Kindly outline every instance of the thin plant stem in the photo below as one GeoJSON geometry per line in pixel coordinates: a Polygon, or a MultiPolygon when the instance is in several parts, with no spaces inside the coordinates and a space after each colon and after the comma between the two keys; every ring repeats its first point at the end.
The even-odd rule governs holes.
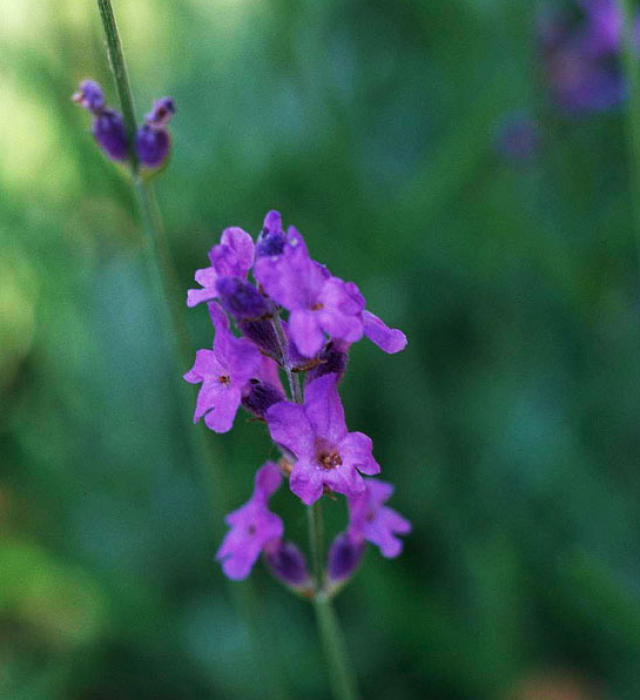
{"type": "Polygon", "coordinates": [[[330,675],[334,697],[338,700],[358,700],[359,696],[357,689],[355,677],[351,671],[347,650],[343,635],[331,600],[322,594],[315,595],[314,602],[317,623],[323,645],[325,656],[330,667],[330,675]]]}
{"type": "MultiPolygon", "coordinates": [[[[129,160],[132,182],[143,222],[147,242],[146,249],[149,266],[167,334],[170,336],[177,377],[189,366],[191,359],[190,340],[181,309],[179,288],[153,186],[140,176],[139,165],[135,152],[131,149],[129,160]]],[[[246,623],[254,650],[254,661],[260,667],[271,697],[278,700],[285,700],[288,696],[280,679],[276,653],[271,644],[266,643],[267,637],[253,584],[247,581],[243,586],[243,591],[232,589],[232,597],[246,623]]],[[[134,107],[134,101],[111,0],[97,0],[98,7],[106,39],[108,54],[116,85],[129,142],[133,143],[137,128],[134,107]]],[[[205,482],[215,511],[225,511],[224,480],[205,435],[202,430],[187,430],[195,460],[201,465],[205,482]],[[211,480],[215,473],[215,483],[211,480]]],[[[179,393],[185,404],[184,415],[188,415],[186,388],[181,384],[179,393]]]]}
{"type": "Polygon", "coordinates": [[[308,508],[308,535],[313,571],[316,587],[316,591],[321,591],[324,584],[323,557],[323,551],[324,547],[323,540],[323,519],[321,498],[308,508]]]}
{"type": "Polygon", "coordinates": [[[634,4],[629,0],[617,0],[619,9],[624,19],[624,27],[622,47],[622,61],[624,69],[628,95],[626,107],[626,118],[627,136],[629,147],[630,188],[638,262],[640,266],[640,62],[634,34],[634,4]]]}

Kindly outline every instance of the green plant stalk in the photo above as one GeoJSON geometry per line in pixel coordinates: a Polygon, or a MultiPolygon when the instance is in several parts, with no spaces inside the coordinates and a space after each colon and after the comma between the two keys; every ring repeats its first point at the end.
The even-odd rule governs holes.
{"type": "MultiPolygon", "coordinates": [[[[180,291],[164,232],[164,228],[152,185],[140,176],[138,160],[132,148],[129,161],[133,186],[138,203],[147,241],[146,250],[151,276],[160,302],[160,310],[171,344],[172,355],[175,361],[177,378],[190,366],[192,356],[189,335],[183,317],[180,291]]],[[[284,700],[288,697],[280,680],[276,655],[260,620],[261,616],[257,599],[252,582],[243,583],[243,591],[235,587],[231,590],[233,602],[240,610],[247,627],[254,651],[254,659],[261,670],[270,696],[275,699],[284,700]]],[[[116,85],[129,142],[133,143],[137,129],[133,97],[111,0],[96,0],[105,34],[109,59],[116,85]]],[[[224,495],[221,491],[224,481],[205,435],[201,429],[192,429],[187,431],[196,460],[201,465],[205,482],[215,511],[222,512],[226,510],[224,495]]],[[[185,404],[184,416],[189,414],[186,391],[187,387],[179,386],[179,393],[185,404]]],[[[220,528],[216,523],[213,529],[217,532],[220,528]]]]}
{"type": "Polygon", "coordinates": [[[330,668],[330,676],[334,697],[338,700],[358,700],[358,694],[355,677],[351,671],[345,641],[331,600],[322,593],[317,593],[313,600],[317,623],[326,658],[330,668]]]}
{"type": "Polygon", "coordinates": [[[634,39],[634,4],[629,0],[617,0],[619,9],[624,19],[624,26],[622,52],[622,62],[624,69],[628,94],[628,98],[626,106],[626,118],[627,136],[629,147],[630,191],[632,202],[632,206],[638,262],[640,265],[640,63],[634,39]]]}

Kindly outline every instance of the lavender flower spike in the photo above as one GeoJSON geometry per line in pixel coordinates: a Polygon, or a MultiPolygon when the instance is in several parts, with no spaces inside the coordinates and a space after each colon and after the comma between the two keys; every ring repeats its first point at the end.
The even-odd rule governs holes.
{"type": "Polygon", "coordinates": [[[304,406],[284,401],[270,407],[265,415],[273,440],[294,454],[297,459],[290,476],[290,488],[306,505],[310,505],[320,498],[325,487],[354,498],[366,488],[360,472],[370,475],[379,473],[380,467],[373,457],[371,440],[364,433],[347,431],[342,404],[337,389],[337,375],[326,375],[311,382],[307,389],[304,406]]]}
{"type": "Polygon", "coordinates": [[[222,562],[223,570],[226,576],[234,580],[240,580],[246,578],[263,550],[272,542],[280,541],[283,534],[283,524],[281,518],[268,510],[269,497],[280,487],[282,479],[279,468],[272,462],[268,462],[257,471],[253,495],[247,503],[227,516],[226,521],[231,528],[225,537],[216,555],[216,559],[222,562]]]}
{"type": "Polygon", "coordinates": [[[212,267],[197,270],[195,274],[195,281],[204,288],[188,290],[187,306],[192,307],[204,301],[209,301],[218,297],[217,281],[221,277],[227,276],[245,279],[253,264],[255,248],[253,240],[249,234],[239,227],[232,227],[224,230],[219,243],[210,250],[209,257],[212,267]]]}
{"type": "Polygon", "coordinates": [[[143,166],[150,168],[158,168],[165,162],[169,154],[171,143],[170,135],[166,128],[175,111],[174,99],[167,97],[155,101],[152,111],[145,116],[145,124],[138,129],[135,139],[135,149],[138,159],[143,166]]]}
{"type": "Polygon", "coordinates": [[[217,305],[212,304],[210,309],[216,328],[213,350],[197,350],[195,363],[191,370],[184,375],[184,379],[190,383],[201,383],[194,416],[194,423],[204,416],[205,423],[211,430],[221,433],[227,432],[231,429],[245,389],[253,375],[258,371],[262,357],[256,347],[247,340],[237,338],[230,332],[226,315],[217,305]]]}
{"type": "Polygon", "coordinates": [[[354,540],[367,540],[377,546],[384,557],[391,558],[398,556],[401,552],[403,545],[401,540],[396,537],[397,534],[408,534],[411,530],[411,524],[396,511],[383,505],[391,496],[394,490],[393,485],[376,479],[367,479],[366,488],[362,493],[349,497],[350,522],[348,533],[354,540]]]}

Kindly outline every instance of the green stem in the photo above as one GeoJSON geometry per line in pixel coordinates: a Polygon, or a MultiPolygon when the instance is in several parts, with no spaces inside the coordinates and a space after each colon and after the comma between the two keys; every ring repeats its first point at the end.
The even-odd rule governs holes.
{"type": "MultiPolygon", "coordinates": [[[[175,376],[179,377],[191,365],[192,355],[189,334],[183,319],[181,296],[169,249],[166,242],[162,220],[152,185],[143,181],[139,174],[139,165],[135,152],[131,148],[129,161],[133,186],[139,206],[147,241],[146,249],[149,266],[158,297],[166,331],[171,340],[172,352],[176,368],[175,376]]],[[[244,582],[243,592],[232,590],[233,599],[240,609],[253,641],[255,661],[261,670],[270,694],[274,699],[284,700],[287,695],[276,671],[278,665],[275,651],[272,644],[266,643],[267,635],[251,582],[244,582]]],[[[108,54],[115,80],[129,141],[133,144],[137,128],[133,97],[111,0],[97,0],[99,10],[106,38],[108,54]]],[[[210,494],[215,513],[225,511],[224,480],[217,461],[214,457],[203,430],[191,429],[187,431],[194,457],[202,469],[204,480],[210,494]],[[215,483],[211,482],[215,473],[215,483]]],[[[184,404],[183,415],[187,416],[190,411],[187,394],[188,387],[180,381],[179,394],[184,404]]],[[[219,527],[215,518],[217,532],[219,527]]]]}
{"type": "Polygon", "coordinates": [[[640,63],[634,35],[634,4],[629,0],[618,0],[618,6],[624,18],[624,39],[622,49],[622,60],[624,68],[628,94],[626,113],[627,139],[629,144],[631,193],[638,261],[640,265],[640,63]]]}
{"type": "Polygon", "coordinates": [[[308,508],[308,533],[314,577],[317,592],[322,590],[324,583],[323,560],[323,521],[321,500],[318,500],[308,508]]]}
{"type": "Polygon", "coordinates": [[[357,690],[355,677],[350,670],[346,646],[332,602],[322,594],[317,594],[314,599],[314,605],[316,617],[325,655],[329,665],[333,693],[336,700],[357,700],[359,696],[357,690]]]}

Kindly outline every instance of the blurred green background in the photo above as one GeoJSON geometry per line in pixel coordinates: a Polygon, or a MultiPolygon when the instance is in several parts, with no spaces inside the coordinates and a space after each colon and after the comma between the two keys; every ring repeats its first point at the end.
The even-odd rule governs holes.
{"type": "MultiPolygon", "coordinates": [[[[223,227],[237,224],[256,234],[268,209],[277,208],[304,233],[314,256],[361,287],[370,308],[410,337],[406,352],[390,358],[365,341],[355,347],[342,391],[350,427],[372,435],[384,475],[398,486],[392,504],[415,523],[401,559],[389,562],[370,550],[361,571],[336,602],[366,698],[445,700],[636,700],[640,695],[640,433],[640,277],[630,213],[624,123],[619,111],[570,122],[547,108],[534,53],[534,4],[504,0],[324,0],[119,0],[115,4],[140,118],[154,98],[168,93],[176,99],[173,160],[156,187],[184,294],[223,227]],[[494,129],[506,113],[525,109],[536,115],[542,132],[539,153],[527,162],[508,162],[494,152],[494,129]]],[[[207,434],[225,478],[212,489],[192,457],[186,431],[195,430],[179,402],[175,372],[144,259],[142,234],[134,199],[123,176],[94,146],[87,116],[68,99],[82,78],[97,78],[116,105],[96,5],[88,0],[10,0],[0,10],[0,696],[4,700],[182,700],[266,698],[265,684],[252,657],[248,631],[231,603],[244,584],[227,585],[213,558],[223,532],[223,514],[211,505],[222,488],[234,508],[248,498],[254,471],[271,453],[265,429],[240,419],[230,435],[207,434]]],[[[328,698],[311,607],[285,593],[258,565],[253,576],[261,616],[292,698],[328,698]]],[[[305,509],[282,492],[275,503],[287,513],[287,531],[303,545],[305,509]]],[[[212,342],[206,309],[184,309],[197,349],[212,342]]],[[[331,527],[345,520],[341,502],[327,506],[331,527]]]]}

